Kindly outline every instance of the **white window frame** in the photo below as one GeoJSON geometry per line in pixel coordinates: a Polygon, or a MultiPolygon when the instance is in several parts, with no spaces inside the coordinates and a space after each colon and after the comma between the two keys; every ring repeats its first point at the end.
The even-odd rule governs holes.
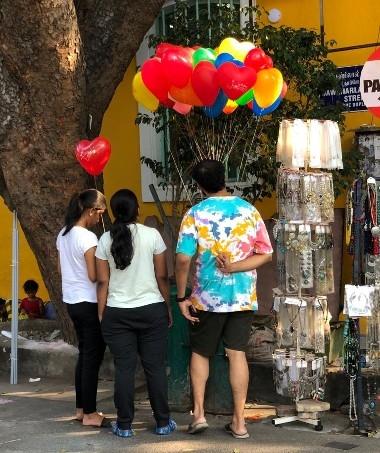
{"type": "MultiPolygon", "coordinates": [[[[160,160],[162,151],[161,141],[163,140],[162,134],[158,134],[151,125],[144,124],[140,124],[139,129],[140,157],[146,157],[155,160],[160,160]]],[[[154,202],[149,186],[151,183],[155,186],[158,196],[161,201],[172,201],[171,190],[165,190],[158,185],[159,182],[157,178],[146,164],[140,163],[141,175],[141,190],[143,202],[154,202]]],[[[148,47],[148,36],[155,33],[155,23],[148,31],[144,38],[136,55],[136,62],[138,67],[142,65],[144,61],[151,57],[154,51],[148,47]]],[[[250,0],[240,0],[240,8],[242,8],[250,6],[250,0]]],[[[139,113],[144,114],[151,113],[139,104],[138,109],[139,113]]],[[[247,19],[245,15],[241,14],[240,18],[241,26],[243,27],[247,19]]],[[[170,0],[165,3],[163,9],[175,4],[174,0],[170,0]]]]}

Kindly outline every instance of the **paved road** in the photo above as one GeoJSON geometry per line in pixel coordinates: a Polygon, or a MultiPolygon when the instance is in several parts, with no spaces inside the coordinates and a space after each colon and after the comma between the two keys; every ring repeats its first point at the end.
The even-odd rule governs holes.
{"type": "MultiPolygon", "coordinates": [[[[338,453],[343,450],[327,446],[332,442],[338,442],[355,446],[351,451],[367,453],[380,452],[380,440],[342,434],[347,426],[347,419],[338,415],[329,415],[324,422],[325,430],[320,434],[303,425],[294,424],[281,427],[273,427],[269,422],[249,424],[248,429],[251,435],[250,440],[236,440],[222,430],[228,418],[221,416],[208,416],[210,429],[199,436],[192,436],[185,433],[189,418],[187,414],[173,414],[179,426],[178,430],[169,437],[161,438],[152,433],[154,426],[149,407],[145,401],[138,401],[134,427],[137,435],[131,439],[120,439],[113,435],[109,429],[86,428],[71,419],[74,403],[74,393],[72,385],[67,385],[52,380],[33,383],[22,382],[16,386],[9,385],[6,379],[0,379],[0,452],[7,452],[107,452],[166,453],[189,452],[246,453],[250,452],[261,453],[333,452],[338,453]]],[[[115,417],[112,398],[112,383],[102,381],[99,391],[99,408],[110,416],[115,417]]]]}

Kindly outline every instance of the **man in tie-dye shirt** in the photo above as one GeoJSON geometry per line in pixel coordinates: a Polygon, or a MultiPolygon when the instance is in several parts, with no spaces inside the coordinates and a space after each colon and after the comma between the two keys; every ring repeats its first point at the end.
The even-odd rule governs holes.
{"type": "Polygon", "coordinates": [[[248,367],[245,354],[252,322],[253,311],[257,310],[256,283],[256,269],[271,260],[272,248],[265,225],[259,213],[251,204],[240,198],[229,194],[226,189],[223,164],[214,160],[206,160],[197,164],[193,170],[193,178],[207,198],[190,209],[184,216],[178,238],[176,263],[177,299],[182,315],[191,322],[190,333],[192,352],[190,368],[194,399],[193,420],[188,429],[188,433],[199,433],[208,427],[204,412],[204,393],[209,371],[209,358],[215,354],[222,339],[230,362],[230,379],[234,401],[234,412],[231,423],[226,425],[226,430],[236,438],[249,438],[244,421],[244,407],[248,386],[248,367]],[[191,260],[196,254],[196,268],[190,297],[185,297],[186,286],[191,260]]]}

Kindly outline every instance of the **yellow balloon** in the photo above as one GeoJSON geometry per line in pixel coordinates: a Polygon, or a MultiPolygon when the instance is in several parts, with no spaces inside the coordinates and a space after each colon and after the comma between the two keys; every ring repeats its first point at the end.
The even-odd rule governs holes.
{"type": "Polygon", "coordinates": [[[257,79],[255,84],[253,88],[255,100],[259,107],[263,109],[267,108],[275,102],[281,94],[283,85],[283,78],[282,74],[278,69],[274,68],[260,70],[257,74],[257,79]]]}
{"type": "Polygon", "coordinates": [[[137,102],[144,106],[147,109],[153,112],[156,111],[159,105],[159,101],[148,89],[143,82],[141,72],[138,72],[134,77],[132,84],[132,89],[133,95],[137,102]]]}
{"type": "Polygon", "coordinates": [[[218,54],[227,53],[233,55],[234,50],[238,48],[239,43],[235,38],[229,37],[224,39],[223,39],[220,44],[218,50],[218,54]]]}
{"type": "Polygon", "coordinates": [[[249,51],[255,47],[253,43],[248,41],[240,42],[234,38],[228,37],[221,41],[220,45],[218,49],[218,55],[222,53],[228,53],[232,55],[236,59],[243,62],[245,58],[249,51]]]}

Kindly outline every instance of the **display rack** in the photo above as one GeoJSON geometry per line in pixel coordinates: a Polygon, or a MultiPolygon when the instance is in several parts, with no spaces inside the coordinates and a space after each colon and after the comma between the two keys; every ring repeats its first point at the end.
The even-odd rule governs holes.
{"type": "Polygon", "coordinates": [[[356,131],[356,141],[363,158],[362,173],[361,177],[354,181],[352,188],[348,193],[346,211],[346,241],[350,252],[353,256],[353,274],[352,279],[353,285],[345,285],[345,311],[347,315],[344,352],[345,360],[345,368],[350,380],[350,419],[357,433],[366,435],[376,430],[373,420],[379,400],[379,394],[377,387],[380,370],[380,249],[379,245],[380,227],[380,129],[373,127],[363,127],[356,131]],[[367,333],[365,345],[361,343],[360,318],[366,318],[367,333]],[[366,376],[366,389],[363,389],[363,372],[366,376]]]}
{"type": "Polygon", "coordinates": [[[326,295],[334,292],[332,223],[334,219],[334,195],[332,175],[320,169],[342,168],[342,161],[339,131],[337,124],[331,121],[307,120],[286,120],[281,123],[277,148],[277,159],[282,165],[278,172],[277,193],[279,217],[274,228],[274,235],[277,247],[278,287],[274,289],[274,309],[277,321],[277,344],[279,348],[274,351],[274,376],[277,394],[291,398],[295,403],[296,415],[276,417],[272,424],[277,425],[297,421],[312,425],[317,430],[323,430],[320,413],[329,409],[329,403],[323,402],[326,373],[325,335],[329,328],[329,314],[326,295]]]}

